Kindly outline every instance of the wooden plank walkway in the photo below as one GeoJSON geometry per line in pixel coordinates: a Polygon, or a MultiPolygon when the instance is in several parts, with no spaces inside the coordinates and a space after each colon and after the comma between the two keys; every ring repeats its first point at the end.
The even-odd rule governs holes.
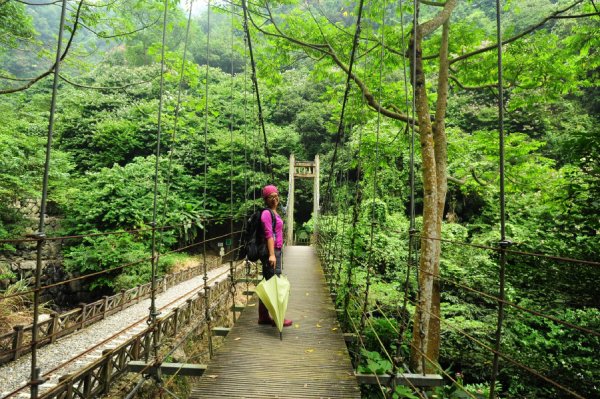
{"type": "Polygon", "coordinates": [[[318,259],[312,247],[293,246],[284,248],[284,271],[291,283],[291,291],[287,314],[287,318],[293,319],[294,325],[284,329],[282,342],[276,327],[257,325],[257,305],[247,307],[211,361],[201,380],[193,388],[190,398],[287,398],[326,398],[360,399],[360,393],[343,337],[318,259]]]}

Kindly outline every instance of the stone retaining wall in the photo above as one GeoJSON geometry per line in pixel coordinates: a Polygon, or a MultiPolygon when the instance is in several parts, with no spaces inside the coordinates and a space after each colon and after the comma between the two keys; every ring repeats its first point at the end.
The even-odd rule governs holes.
{"type": "MultiPolygon", "coordinates": [[[[37,262],[37,242],[32,241],[13,243],[17,251],[0,253],[0,290],[6,289],[8,285],[20,280],[27,280],[33,284],[37,262]]],[[[60,240],[44,242],[42,249],[42,285],[47,285],[66,278],[62,268],[62,244],[60,240]]],[[[30,222],[29,227],[25,234],[33,234],[38,231],[40,206],[36,201],[27,201],[16,205],[30,222]]],[[[60,227],[60,219],[53,216],[45,216],[45,233],[50,235],[60,227]]],[[[50,289],[46,294],[51,295],[56,299],[63,294],[57,289],[50,289]]]]}

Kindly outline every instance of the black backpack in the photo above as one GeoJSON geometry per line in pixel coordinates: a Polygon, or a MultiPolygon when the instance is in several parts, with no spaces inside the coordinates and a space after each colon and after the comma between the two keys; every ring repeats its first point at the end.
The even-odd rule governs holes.
{"type": "Polygon", "coordinates": [[[253,213],[248,220],[242,235],[241,244],[238,256],[238,260],[246,258],[250,261],[254,262],[260,259],[268,258],[268,250],[262,227],[261,216],[263,211],[267,210],[271,213],[273,228],[274,239],[276,239],[275,233],[276,225],[276,218],[274,212],[268,208],[263,208],[253,213]]]}

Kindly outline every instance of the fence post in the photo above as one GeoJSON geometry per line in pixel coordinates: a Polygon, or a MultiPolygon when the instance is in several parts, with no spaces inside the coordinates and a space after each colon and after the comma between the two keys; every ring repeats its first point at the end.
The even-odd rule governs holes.
{"type": "Polygon", "coordinates": [[[85,323],[87,316],[87,304],[83,303],[80,303],[79,306],[81,309],[81,320],[80,322],[79,329],[83,329],[85,327],[85,323]]]}
{"type": "Polygon", "coordinates": [[[178,332],[178,321],[179,307],[178,307],[174,309],[173,320],[173,326],[174,336],[176,336],[178,332]]]}
{"type": "Polygon", "coordinates": [[[125,295],[126,291],[125,289],[121,289],[121,310],[123,310],[125,306],[124,307],[125,303],[125,295]]]}
{"type": "Polygon", "coordinates": [[[111,349],[106,349],[102,351],[102,355],[105,359],[105,363],[102,375],[102,379],[103,389],[102,394],[108,394],[110,388],[112,373],[112,362],[111,353],[114,351],[111,349]]]}
{"type": "MultiPolygon", "coordinates": [[[[65,395],[61,398],[68,399],[72,399],[73,397],[73,386],[72,381],[67,381],[69,382],[65,382],[66,390],[65,395]]],[[[58,379],[59,384],[61,384],[65,381],[71,379],[71,374],[67,374],[62,376],[58,379]]]]}
{"type": "Polygon", "coordinates": [[[13,343],[13,360],[17,360],[20,356],[22,348],[23,335],[24,327],[23,325],[18,325],[13,327],[14,332],[13,343]]]}
{"type": "Polygon", "coordinates": [[[188,314],[190,319],[194,316],[193,305],[193,299],[191,298],[189,298],[186,300],[188,309],[188,314]]]}
{"type": "Polygon", "coordinates": [[[56,340],[58,336],[59,323],[59,315],[55,312],[50,313],[51,322],[49,330],[50,343],[54,343],[56,340]]]}
{"type": "Polygon", "coordinates": [[[104,303],[103,306],[103,312],[102,319],[105,319],[107,316],[109,300],[109,296],[103,296],[104,303]]]}
{"type": "Polygon", "coordinates": [[[88,370],[82,379],[83,381],[83,389],[82,396],[85,398],[89,398],[91,397],[92,385],[92,375],[90,371],[88,370]]]}

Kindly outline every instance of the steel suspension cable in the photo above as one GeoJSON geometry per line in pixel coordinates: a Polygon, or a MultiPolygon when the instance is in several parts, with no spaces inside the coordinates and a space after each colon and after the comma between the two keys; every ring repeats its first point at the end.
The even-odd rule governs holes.
{"type": "MultiPolygon", "coordinates": [[[[245,169],[246,173],[244,173],[244,199],[249,198],[248,187],[248,171],[250,170],[250,166],[248,160],[248,155],[247,151],[248,145],[248,116],[247,118],[248,110],[248,102],[247,95],[248,91],[247,84],[247,48],[246,41],[244,38],[244,95],[243,93],[244,108],[243,112],[244,116],[243,134],[244,146],[244,161],[245,169]]],[[[244,218],[244,228],[246,221],[244,218]]]]}
{"type": "Polygon", "coordinates": [[[351,230],[349,263],[347,269],[347,292],[344,298],[344,312],[349,319],[348,311],[349,299],[349,294],[351,290],[352,280],[352,269],[353,269],[356,256],[355,244],[356,240],[358,219],[359,218],[360,208],[362,201],[362,194],[360,186],[361,165],[362,161],[361,153],[362,133],[362,128],[359,128],[359,138],[357,154],[357,178],[355,190],[355,195],[352,214],[352,225],[351,230]]]}
{"type": "MultiPolygon", "coordinates": [[[[157,219],[158,193],[159,167],[161,151],[161,144],[162,114],[163,105],[165,54],[168,7],[168,0],[164,0],[163,5],[164,8],[161,51],[161,62],[160,66],[161,70],[159,96],[159,103],[157,123],[155,171],[154,180],[153,203],[152,220],[151,224],[152,228],[152,247],[151,270],[151,304],[149,310],[149,317],[147,323],[156,328],[156,318],[161,313],[156,310],[157,266],[158,259],[157,256],[156,231],[157,219]]],[[[158,349],[159,345],[158,334],[155,330],[152,341],[154,357],[158,358],[158,349]]],[[[149,352],[146,355],[146,362],[148,362],[149,352]]],[[[159,376],[156,383],[160,384],[159,376]]]]}
{"type": "Polygon", "coordinates": [[[498,118],[499,152],[500,196],[499,200],[500,204],[500,240],[499,244],[500,254],[499,287],[499,295],[498,310],[497,327],[495,335],[495,349],[493,361],[490,385],[489,399],[495,398],[495,388],[499,365],[499,353],[501,345],[502,331],[504,316],[505,285],[506,263],[506,249],[510,246],[510,242],[506,238],[506,220],[505,197],[505,160],[504,137],[504,109],[503,86],[502,49],[502,42],[501,9],[500,0],[496,0],[496,24],[497,58],[498,94],[498,118]]]}
{"type": "Polygon", "coordinates": [[[326,192],[326,198],[331,198],[331,182],[334,171],[338,148],[341,143],[341,140],[344,133],[344,117],[345,109],[349,95],[350,89],[350,84],[352,73],[356,50],[357,48],[361,30],[361,21],[364,3],[364,0],[360,0],[358,8],[358,12],[355,33],[353,39],[353,43],[351,51],[349,63],[345,89],[340,116],[340,121],[338,125],[338,130],[336,136],[336,140],[330,170],[330,174],[327,185],[326,192]]]}
{"type": "MultiPolygon", "coordinates": [[[[330,283],[330,289],[332,289],[333,279],[332,271],[336,270],[336,258],[338,254],[338,244],[340,244],[339,223],[340,215],[340,211],[342,211],[342,215],[344,214],[341,207],[339,205],[341,200],[338,194],[337,198],[338,198],[336,209],[335,233],[333,243],[331,243],[333,247],[332,253],[330,258],[326,264],[328,265],[329,271],[328,271],[331,275],[329,279],[330,283]]],[[[338,187],[341,187],[342,185],[341,173],[340,173],[338,182],[338,187]]],[[[338,266],[337,270],[339,270],[338,266]]]]}
{"type": "MultiPolygon", "coordinates": [[[[512,254],[526,256],[535,257],[568,263],[573,263],[592,266],[600,266],[600,262],[591,261],[580,259],[569,258],[561,256],[557,256],[521,251],[507,249],[504,251],[508,254],[512,254]]],[[[434,240],[464,246],[495,251],[496,252],[500,252],[499,247],[494,247],[483,245],[469,243],[446,239],[431,237],[421,234],[419,237],[426,240],[434,240]]]]}
{"type": "MultiPolygon", "coordinates": [[[[174,118],[173,131],[171,135],[171,147],[169,150],[169,159],[168,164],[165,194],[163,200],[163,210],[161,218],[163,223],[165,222],[169,195],[172,176],[172,165],[175,149],[175,144],[177,136],[178,123],[181,107],[181,101],[183,89],[183,81],[185,72],[185,68],[191,21],[193,5],[193,0],[190,0],[189,5],[188,17],[186,27],[186,31],[184,41],[184,46],[178,88],[177,101],[175,109],[175,114],[174,118]]],[[[163,234],[161,230],[159,244],[159,248],[157,252],[157,256],[160,256],[163,234]]]]}
{"type": "Polygon", "coordinates": [[[271,157],[264,121],[260,96],[259,87],[257,79],[256,69],[252,47],[252,43],[248,23],[248,12],[246,0],[241,0],[243,9],[244,19],[243,25],[250,57],[251,67],[252,71],[251,78],[253,82],[256,95],[256,101],[258,108],[258,115],[259,127],[261,128],[263,136],[265,153],[268,160],[268,171],[271,177],[271,180],[274,181],[274,175],[273,166],[271,161],[271,157]]]}
{"type": "MultiPolygon", "coordinates": [[[[419,0],[413,0],[413,37],[412,70],[411,68],[412,76],[413,100],[412,114],[413,118],[411,122],[412,129],[411,138],[411,219],[410,231],[415,233],[415,211],[414,188],[414,118],[416,111],[416,96],[417,74],[417,46],[419,30],[418,31],[419,11],[419,0]]],[[[420,352],[425,354],[424,339],[425,335],[424,326],[424,321],[425,313],[421,309],[419,320],[419,332],[420,352]]],[[[420,278],[419,274],[420,270],[416,263],[416,243],[412,243],[413,251],[412,255],[415,256],[415,270],[417,282],[419,282],[420,278]]],[[[417,297],[420,304],[422,299],[421,284],[417,283],[417,297]]],[[[421,355],[421,363],[422,373],[426,372],[426,360],[424,355],[421,355]]],[[[419,306],[416,310],[419,311],[419,306]]]]}
{"type": "MultiPolygon", "coordinates": [[[[416,74],[413,74],[411,83],[412,89],[412,117],[409,123],[411,130],[411,134],[409,142],[409,170],[410,204],[408,248],[407,267],[404,284],[404,294],[402,308],[402,321],[397,342],[395,360],[400,359],[401,353],[401,344],[404,340],[404,335],[409,323],[409,317],[407,313],[408,290],[411,270],[414,266],[416,270],[417,243],[416,238],[412,236],[416,233],[415,224],[415,178],[414,174],[415,164],[414,160],[415,156],[415,108],[416,110],[415,96],[416,74]]],[[[405,99],[408,113],[408,87],[406,57],[403,57],[404,84],[405,90],[405,99]]],[[[401,18],[401,24],[402,50],[406,48],[404,28],[404,23],[403,4],[401,0],[399,5],[401,18]]],[[[415,7],[413,18],[413,24],[415,28],[418,24],[417,14],[415,7]]],[[[416,53],[413,54],[413,70],[416,70],[416,53]]],[[[394,367],[398,366],[396,360],[394,367]]],[[[416,45],[414,50],[416,52],[416,45]]]]}
{"type": "MultiPolygon", "coordinates": [[[[244,34],[244,67],[243,71],[244,75],[244,92],[243,96],[244,108],[244,121],[243,130],[244,152],[244,164],[245,168],[244,179],[244,201],[250,201],[250,194],[248,190],[248,176],[251,169],[249,164],[247,151],[248,147],[248,96],[247,73],[248,56],[247,45],[247,41],[244,34]]],[[[245,264],[245,270],[246,288],[245,292],[246,298],[246,305],[249,301],[250,295],[249,283],[250,285],[251,263],[246,257],[245,264]]],[[[244,217],[242,230],[245,231],[247,224],[247,219],[244,217]]],[[[256,205],[254,196],[252,203],[252,210],[254,213],[256,205]]],[[[256,169],[252,168],[252,172],[256,169]]]]}
{"type": "MultiPolygon", "coordinates": [[[[362,201],[362,191],[360,185],[362,166],[362,157],[361,153],[363,128],[360,125],[359,132],[357,154],[357,173],[355,187],[355,196],[353,206],[351,234],[349,263],[347,269],[347,281],[346,281],[348,293],[344,296],[344,312],[347,318],[350,318],[348,311],[349,299],[352,283],[353,269],[356,258],[356,253],[355,246],[357,231],[357,227],[362,201]]],[[[363,96],[363,111],[364,109],[364,94],[363,96]]],[[[366,70],[366,64],[365,66],[365,72],[366,70]]]]}
{"type": "Polygon", "coordinates": [[[32,399],[37,399],[40,384],[44,382],[40,380],[40,370],[37,366],[38,329],[42,264],[42,253],[45,240],[45,216],[47,204],[49,175],[56,106],[61,57],[63,34],[67,4],[67,0],[63,0],[62,4],[58,36],[52,89],[45,158],[42,186],[42,193],[38,231],[36,235],[38,239],[36,247],[35,289],[33,303],[33,323],[31,349],[30,395],[32,399]]]}
{"type": "MultiPolygon", "coordinates": [[[[208,86],[209,82],[210,54],[210,32],[211,0],[208,0],[207,5],[207,17],[206,52],[206,65],[205,90],[204,147],[204,176],[203,199],[203,206],[204,212],[206,215],[207,199],[207,188],[208,156],[208,133],[209,93],[208,86]]],[[[204,274],[203,279],[204,283],[205,317],[207,323],[209,354],[211,359],[213,355],[212,341],[210,332],[211,330],[210,305],[210,288],[207,283],[208,277],[206,250],[206,232],[207,226],[203,225],[203,239],[204,243],[203,248],[203,268],[204,274]]]]}
{"type": "MultiPolygon", "coordinates": [[[[360,334],[362,335],[365,327],[367,309],[371,283],[371,279],[373,272],[372,262],[373,260],[373,243],[374,239],[376,199],[378,198],[378,180],[379,148],[381,113],[377,113],[376,131],[375,158],[373,176],[373,190],[371,202],[371,217],[368,254],[367,259],[367,270],[363,309],[361,316],[360,328],[361,328],[360,334]]],[[[383,96],[382,89],[382,82],[383,66],[385,51],[385,16],[386,18],[385,10],[388,2],[384,0],[382,10],[381,39],[381,47],[378,80],[378,101],[380,104],[383,96]]],[[[367,56],[365,56],[365,63],[367,63],[367,56]]],[[[360,355],[357,363],[360,364],[360,355]]]]}
{"type": "MultiPolygon", "coordinates": [[[[527,313],[550,320],[554,322],[579,331],[588,334],[600,337],[600,332],[583,327],[574,324],[534,310],[526,308],[515,303],[473,288],[465,284],[451,279],[438,276],[434,276],[435,279],[448,282],[453,285],[464,289],[474,294],[476,294],[494,301],[500,303],[510,306],[527,313]]],[[[433,273],[426,273],[432,276],[433,276],[433,273]]]]}
{"type": "MultiPolygon", "coordinates": [[[[346,213],[344,209],[342,211],[342,229],[341,236],[340,257],[339,264],[337,269],[336,278],[336,286],[341,283],[341,273],[345,259],[344,246],[345,248],[346,227],[347,223],[346,218],[346,213]]],[[[346,189],[341,200],[346,200],[349,202],[350,198],[347,198],[348,193],[347,189],[349,185],[349,172],[347,171],[345,175],[345,182],[344,186],[346,189]]],[[[343,203],[347,203],[346,201],[343,203]]]]}
{"type": "MultiPolygon", "coordinates": [[[[233,148],[234,146],[233,123],[233,111],[230,114],[229,128],[230,136],[230,196],[230,248],[234,247],[233,233],[234,229],[233,224],[234,217],[233,182],[234,154],[233,148]]],[[[234,96],[234,61],[233,57],[234,49],[234,5],[232,2],[231,7],[231,24],[230,28],[231,52],[231,67],[230,76],[231,80],[230,93],[230,103],[233,104],[234,96]]],[[[230,256],[230,277],[231,281],[230,290],[232,297],[232,312],[233,322],[236,323],[235,299],[236,295],[235,276],[233,265],[233,256],[230,256]]]]}
{"type": "MultiPolygon", "coordinates": [[[[547,382],[552,385],[578,399],[587,399],[582,396],[548,377],[545,376],[536,370],[502,353],[491,346],[484,343],[470,334],[448,322],[432,312],[425,310],[430,313],[430,315],[454,330],[458,332],[488,351],[493,353],[514,365],[547,382]]],[[[429,362],[435,365],[428,357],[427,359],[429,362]]],[[[412,303],[416,306],[415,302],[412,303]]]]}
{"type": "MultiPolygon", "coordinates": [[[[39,287],[39,290],[45,290],[74,282],[83,280],[88,278],[105,274],[139,264],[143,262],[151,261],[151,257],[148,257],[114,267],[72,278],[55,283],[46,285],[39,287]]],[[[23,291],[7,295],[0,296],[0,301],[16,297],[23,296],[34,293],[37,290],[33,289],[31,290],[23,291]]],[[[184,246],[164,253],[163,255],[180,252],[203,244],[203,242],[193,244],[184,246]]],[[[226,235],[215,237],[208,239],[207,242],[213,241],[225,237],[226,235]]],[[[241,231],[235,232],[240,233],[241,231]]]]}

